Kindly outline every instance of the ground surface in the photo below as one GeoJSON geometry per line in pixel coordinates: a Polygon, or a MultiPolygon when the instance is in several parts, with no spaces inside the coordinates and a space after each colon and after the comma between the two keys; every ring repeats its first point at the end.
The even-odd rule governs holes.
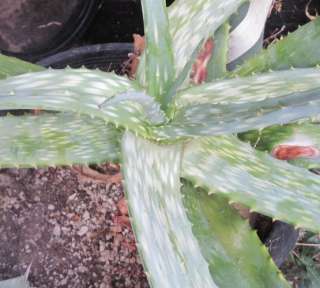
{"type": "Polygon", "coordinates": [[[96,173],[87,177],[73,169],[24,169],[19,171],[12,169],[1,171],[0,176],[0,222],[0,280],[23,274],[26,270],[27,266],[31,264],[31,271],[29,279],[34,288],[62,287],[88,288],[131,287],[138,288],[148,287],[142,268],[138,259],[134,242],[134,237],[128,221],[126,207],[123,203],[123,194],[116,168],[105,167],[105,172],[113,177],[96,177],[96,173]]]}
{"type": "Polygon", "coordinates": [[[60,0],[50,1],[28,0],[0,0],[0,49],[13,52],[32,52],[47,46],[50,45],[51,41],[59,34],[64,27],[64,24],[68,21],[75,11],[80,7],[81,1],[77,0],[69,1],[60,0]]]}

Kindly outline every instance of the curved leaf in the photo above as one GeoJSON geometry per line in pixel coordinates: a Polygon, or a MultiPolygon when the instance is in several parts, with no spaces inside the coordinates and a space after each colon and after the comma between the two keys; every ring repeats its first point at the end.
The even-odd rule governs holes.
{"type": "Polygon", "coordinates": [[[207,136],[238,133],[253,129],[258,129],[277,124],[283,124],[314,116],[320,114],[320,102],[319,97],[320,89],[315,89],[308,92],[294,94],[286,96],[272,98],[262,101],[254,102],[250,102],[246,104],[206,104],[190,105],[179,109],[172,121],[168,124],[154,128],[154,132],[158,140],[169,140],[174,141],[179,138],[201,136],[207,136]]]}
{"type": "Polygon", "coordinates": [[[221,78],[226,74],[227,58],[228,52],[228,48],[229,32],[230,26],[228,23],[224,23],[216,32],[214,35],[214,51],[212,56],[208,64],[207,68],[208,74],[206,83],[207,82],[211,82],[214,80],[221,78]]]}
{"type": "Polygon", "coordinates": [[[44,114],[37,116],[26,115],[24,116],[14,116],[0,117],[0,140],[1,144],[0,151],[0,167],[30,167],[81,164],[95,163],[119,161],[119,144],[121,133],[111,125],[107,125],[102,119],[93,119],[88,117],[71,114],[57,113],[59,114],[44,114]]]}
{"type": "Polygon", "coordinates": [[[173,47],[177,76],[181,72],[200,43],[212,36],[219,27],[228,20],[228,18],[247,0],[232,0],[228,1],[220,0],[200,0],[196,1],[192,0],[176,0],[169,8],[169,12],[170,32],[172,36],[173,47]]]}
{"type": "Polygon", "coordinates": [[[157,127],[155,131],[156,138],[174,140],[178,138],[193,136],[207,136],[229,133],[239,133],[248,130],[267,127],[271,125],[287,123],[319,114],[319,101],[320,85],[318,78],[320,75],[320,70],[316,68],[310,68],[306,69],[300,69],[276,72],[244,78],[232,79],[224,80],[193,87],[182,91],[177,95],[175,109],[173,119],[168,125],[157,127]]]}
{"type": "Polygon", "coordinates": [[[174,62],[172,48],[171,37],[169,33],[169,26],[165,0],[150,1],[148,0],[141,0],[145,29],[146,45],[145,50],[146,64],[146,77],[148,94],[154,96],[161,103],[164,111],[170,100],[171,99],[161,99],[161,95],[166,93],[171,83],[174,79],[175,74],[174,67],[174,62]]]}
{"type": "Polygon", "coordinates": [[[233,287],[245,288],[250,287],[290,287],[272,261],[265,246],[260,241],[256,233],[249,227],[248,222],[242,219],[237,212],[230,207],[226,198],[221,195],[208,195],[206,191],[202,189],[194,189],[190,183],[186,182],[182,188],[183,201],[188,217],[192,224],[192,230],[199,243],[203,256],[208,262],[210,271],[213,278],[220,288],[224,287],[228,288],[233,287]]]}
{"type": "Polygon", "coordinates": [[[180,91],[175,99],[176,104],[178,108],[188,105],[195,104],[213,104],[246,103],[252,101],[261,101],[270,98],[279,98],[286,95],[305,92],[320,88],[320,83],[318,80],[320,76],[320,69],[316,68],[308,68],[304,69],[298,69],[274,72],[242,78],[224,80],[205,84],[180,91]]]}
{"type": "Polygon", "coordinates": [[[271,6],[274,0],[267,0],[263,1],[259,0],[252,0],[249,7],[248,11],[245,17],[235,29],[230,33],[229,48],[229,53],[228,58],[229,62],[235,61],[237,59],[242,56],[256,44],[259,40],[264,31],[265,23],[271,6]]]}
{"type": "MultiPolygon", "coordinates": [[[[152,115],[157,103],[153,105],[142,105],[136,100],[136,93],[132,98],[129,92],[136,92],[140,90],[138,86],[133,82],[123,77],[118,76],[112,73],[107,73],[82,69],[72,70],[56,70],[27,74],[0,81],[0,105],[1,109],[30,109],[39,108],[45,110],[75,112],[95,116],[122,126],[146,137],[149,135],[147,130],[149,123],[154,121],[153,117],[149,119],[148,116],[152,115]],[[128,95],[128,99],[120,95],[121,101],[113,101],[120,94],[128,95]],[[146,107],[151,107],[153,111],[145,111],[146,107]]],[[[156,119],[159,119],[160,115],[156,115],[156,119]]]]}
{"type": "Polygon", "coordinates": [[[4,79],[10,76],[14,76],[26,73],[35,72],[46,70],[43,67],[29,63],[27,62],[16,58],[3,55],[0,54],[0,79],[4,79]]]}
{"type": "Polygon", "coordinates": [[[262,152],[256,151],[249,145],[232,136],[202,138],[201,140],[193,141],[187,145],[184,154],[182,175],[191,180],[198,185],[206,187],[212,192],[217,192],[225,194],[231,201],[242,203],[255,211],[313,231],[320,231],[320,178],[303,169],[290,165],[283,161],[277,160],[262,152]]]}
{"type": "Polygon", "coordinates": [[[138,248],[144,262],[149,282],[152,287],[217,287],[211,279],[207,263],[201,253],[197,241],[191,232],[191,225],[183,208],[180,190],[180,177],[181,145],[164,146],[158,145],[136,137],[129,133],[125,133],[122,144],[124,165],[122,166],[124,175],[126,190],[133,227],[137,240],[138,248]]]}
{"type": "Polygon", "coordinates": [[[303,68],[304,67],[311,67],[320,64],[320,52],[319,48],[320,34],[320,17],[315,20],[308,23],[286,37],[272,44],[265,50],[247,61],[242,65],[238,67],[235,71],[231,73],[231,76],[247,76],[256,73],[265,72],[271,69],[274,70],[281,70],[288,69],[291,67],[303,68]]]}

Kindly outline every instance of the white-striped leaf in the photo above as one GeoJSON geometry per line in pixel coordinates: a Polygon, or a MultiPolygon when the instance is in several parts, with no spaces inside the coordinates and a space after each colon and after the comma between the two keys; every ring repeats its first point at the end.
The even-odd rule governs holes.
{"type": "Polygon", "coordinates": [[[58,113],[56,114],[44,114],[37,116],[26,115],[24,116],[14,116],[0,117],[0,140],[1,144],[0,151],[0,167],[29,167],[48,166],[82,164],[119,161],[120,157],[119,153],[121,133],[111,125],[106,124],[103,120],[79,115],[58,113]]]}
{"type": "Polygon", "coordinates": [[[242,142],[233,136],[223,136],[219,137],[210,137],[192,141],[185,147],[183,162],[183,170],[182,175],[188,179],[192,180],[195,184],[206,187],[212,192],[223,193],[232,201],[244,204],[251,208],[252,210],[307,229],[313,231],[320,231],[320,178],[304,169],[290,165],[284,161],[278,160],[263,152],[256,151],[248,144],[242,142]]]}

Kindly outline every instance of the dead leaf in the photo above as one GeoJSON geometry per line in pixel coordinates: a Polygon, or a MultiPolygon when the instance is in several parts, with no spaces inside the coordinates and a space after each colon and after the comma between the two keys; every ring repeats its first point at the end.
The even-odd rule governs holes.
{"type": "Polygon", "coordinates": [[[213,39],[209,38],[205,43],[203,47],[200,51],[195,62],[192,67],[191,77],[191,81],[196,85],[201,84],[207,79],[207,66],[212,56],[214,45],[213,39]]]}

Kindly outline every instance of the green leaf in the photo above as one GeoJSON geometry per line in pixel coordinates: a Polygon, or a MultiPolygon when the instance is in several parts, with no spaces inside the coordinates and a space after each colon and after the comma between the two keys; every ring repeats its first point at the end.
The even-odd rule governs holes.
{"type": "Polygon", "coordinates": [[[208,74],[206,82],[211,82],[216,79],[223,78],[226,73],[227,60],[228,54],[229,32],[230,26],[228,23],[224,23],[216,32],[214,35],[214,45],[213,54],[208,64],[207,69],[208,74]]]}
{"type": "Polygon", "coordinates": [[[320,40],[320,18],[317,19],[308,23],[286,37],[269,46],[268,48],[246,62],[235,70],[231,75],[247,76],[253,73],[265,72],[271,69],[274,70],[283,70],[292,67],[312,67],[320,63],[320,50],[317,48],[320,40]]]}
{"type": "Polygon", "coordinates": [[[219,287],[224,287],[228,288],[233,287],[245,288],[250,287],[289,287],[280,272],[274,264],[266,248],[260,241],[256,233],[249,227],[248,222],[242,219],[236,211],[229,206],[226,198],[221,195],[208,195],[206,191],[202,189],[195,189],[189,182],[185,182],[182,188],[183,201],[188,217],[192,224],[192,230],[199,243],[204,258],[208,261],[210,271],[213,278],[219,287]]]}
{"type": "Polygon", "coordinates": [[[59,114],[44,114],[37,116],[26,115],[24,116],[14,116],[0,117],[0,140],[1,144],[0,151],[0,167],[30,167],[62,165],[83,164],[119,161],[119,150],[121,133],[111,125],[107,125],[103,120],[78,115],[58,113],[59,114]]]}
{"type": "Polygon", "coordinates": [[[191,225],[184,210],[182,196],[180,192],[180,165],[182,154],[182,145],[163,146],[158,145],[136,137],[129,133],[125,133],[122,144],[123,154],[123,173],[133,227],[137,240],[137,246],[144,263],[147,276],[152,287],[208,287],[217,287],[211,279],[207,263],[201,253],[197,240],[193,235],[191,225]]]}
{"type": "Polygon", "coordinates": [[[279,98],[286,95],[297,93],[307,92],[320,87],[320,84],[318,80],[320,76],[320,69],[316,68],[308,68],[304,69],[298,69],[274,72],[242,78],[231,79],[219,81],[213,83],[209,83],[183,90],[179,92],[175,100],[177,108],[193,104],[213,104],[246,103],[252,101],[261,101],[270,98],[279,98]]]}
{"type": "Polygon", "coordinates": [[[102,118],[103,119],[122,126],[146,137],[149,135],[147,130],[149,123],[160,119],[162,115],[156,115],[151,117],[157,109],[155,108],[158,104],[151,100],[145,105],[141,105],[140,97],[136,96],[136,92],[141,90],[135,83],[123,77],[118,76],[112,73],[107,73],[82,69],[70,70],[56,70],[40,72],[13,77],[0,81],[0,105],[1,109],[32,109],[36,108],[47,110],[74,112],[102,118]],[[150,106],[151,111],[144,111],[150,106]],[[134,96],[129,93],[134,91],[134,96]],[[119,96],[120,100],[116,99],[119,96]]]}
{"type": "Polygon", "coordinates": [[[258,129],[277,124],[283,124],[318,115],[320,111],[320,100],[316,100],[320,92],[320,88],[309,92],[293,94],[276,98],[272,98],[256,102],[250,102],[246,104],[209,104],[211,103],[204,104],[192,105],[181,108],[177,111],[173,119],[169,124],[160,126],[154,128],[154,132],[158,140],[165,140],[174,141],[179,138],[201,136],[206,136],[238,133],[253,129],[258,129]]]}
{"type": "MultiPolygon", "coordinates": [[[[320,128],[318,123],[304,123],[297,123],[285,125],[268,127],[259,131],[255,130],[246,132],[238,135],[241,140],[246,142],[250,142],[253,147],[261,151],[265,151],[272,152],[273,149],[280,145],[291,145],[303,147],[313,147],[311,148],[320,151],[320,137],[319,128],[320,128]]],[[[288,161],[291,163],[309,169],[320,168],[320,158],[318,154],[313,157],[301,157],[288,161]]]]}
{"type": "Polygon", "coordinates": [[[41,71],[46,69],[43,67],[26,62],[22,60],[20,60],[16,58],[3,55],[0,54],[0,79],[2,79],[6,78],[10,76],[14,76],[26,73],[32,72],[36,72],[41,71]]]}
{"type": "Polygon", "coordinates": [[[198,86],[183,90],[177,95],[175,109],[173,119],[168,125],[156,127],[154,130],[157,139],[165,139],[174,140],[178,138],[194,136],[204,136],[217,135],[229,133],[238,133],[254,129],[263,128],[271,125],[280,124],[284,124],[319,114],[320,105],[319,92],[320,86],[317,80],[320,75],[320,70],[315,68],[309,68],[275,72],[244,78],[223,80],[198,86]]]}
{"type": "Polygon", "coordinates": [[[253,210],[275,218],[307,229],[313,231],[320,231],[320,178],[304,169],[293,166],[283,161],[277,160],[263,152],[256,151],[249,145],[232,136],[215,137],[201,138],[201,140],[193,141],[187,145],[184,154],[182,176],[192,180],[197,185],[207,187],[212,193],[217,192],[225,194],[232,201],[241,203],[249,207],[253,210]]]}
{"type": "Polygon", "coordinates": [[[145,66],[146,70],[146,78],[148,90],[148,94],[154,96],[161,104],[164,111],[171,99],[162,99],[161,95],[166,93],[175,76],[173,54],[171,41],[172,41],[169,31],[169,26],[165,0],[150,1],[148,0],[142,0],[141,2],[142,6],[145,30],[146,44],[145,52],[146,58],[145,66]]]}
{"type": "Polygon", "coordinates": [[[170,31],[172,38],[177,76],[182,71],[192,55],[202,41],[203,41],[214,35],[215,31],[224,23],[228,20],[228,18],[247,0],[232,0],[228,1],[220,0],[200,0],[196,1],[192,0],[176,0],[169,8],[169,13],[170,31]]]}

